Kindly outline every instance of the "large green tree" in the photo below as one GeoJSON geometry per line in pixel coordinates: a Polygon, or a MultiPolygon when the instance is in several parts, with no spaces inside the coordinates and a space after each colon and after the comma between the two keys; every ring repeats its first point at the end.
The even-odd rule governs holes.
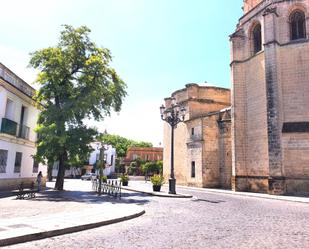
{"type": "Polygon", "coordinates": [[[130,147],[151,147],[153,146],[152,143],[148,142],[144,142],[142,141],[140,142],[125,138],[118,135],[115,135],[104,133],[105,134],[101,134],[99,140],[105,143],[106,144],[112,145],[116,150],[117,154],[117,157],[125,157],[127,152],[127,149],[130,147]]]}
{"type": "Polygon", "coordinates": [[[112,58],[109,49],[99,47],[93,42],[89,38],[90,29],[84,26],[77,28],[68,25],[64,25],[64,29],[61,33],[58,45],[39,50],[31,54],[30,66],[40,70],[36,82],[40,84],[40,87],[35,98],[42,110],[39,116],[37,129],[38,137],[36,160],[53,162],[59,161],[59,169],[55,186],[56,190],[63,190],[63,182],[65,167],[70,161],[83,160],[87,158],[91,150],[89,143],[94,140],[97,133],[95,129],[87,127],[84,123],[84,119],[91,118],[101,121],[104,116],[109,115],[111,110],[120,111],[123,99],[126,94],[126,85],[120,78],[115,71],[110,65],[112,58]]]}

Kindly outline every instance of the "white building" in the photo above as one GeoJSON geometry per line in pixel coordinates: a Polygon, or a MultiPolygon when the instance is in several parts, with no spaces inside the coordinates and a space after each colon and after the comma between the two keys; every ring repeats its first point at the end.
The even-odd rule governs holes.
{"type": "Polygon", "coordinates": [[[36,152],[36,145],[35,147],[36,136],[35,129],[39,111],[34,105],[32,98],[35,92],[35,90],[2,64],[0,62],[0,189],[9,189],[16,188],[19,183],[29,184],[34,181],[39,171],[42,171],[44,177],[45,175],[46,177],[47,167],[43,165],[39,165],[34,161],[32,157],[36,152]]]}
{"type": "MultiPolygon", "coordinates": [[[[65,177],[69,178],[73,178],[80,177],[82,174],[82,169],[77,167],[70,167],[70,168],[65,170],[64,178],[65,177]]],[[[52,170],[52,177],[55,178],[57,177],[59,168],[59,162],[57,161],[58,162],[54,162],[52,170]]]]}
{"type": "MultiPolygon", "coordinates": [[[[85,173],[89,173],[94,172],[99,173],[98,171],[98,167],[95,167],[96,163],[99,159],[101,144],[101,142],[94,142],[89,145],[93,148],[93,150],[90,155],[89,160],[89,164],[84,166],[83,168],[79,168],[71,167],[70,168],[65,170],[65,177],[74,177],[72,178],[78,177],[85,173]]],[[[105,146],[104,155],[105,164],[105,168],[103,171],[103,175],[108,176],[114,173],[115,171],[115,167],[116,149],[114,148],[110,145],[103,145],[105,146]]],[[[55,162],[53,166],[52,173],[52,177],[57,177],[59,166],[59,162],[55,162]]]]}
{"type": "MultiPolygon", "coordinates": [[[[105,168],[103,171],[103,175],[108,176],[114,173],[115,171],[115,163],[116,153],[116,149],[114,148],[110,145],[104,145],[105,147],[104,152],[105,168]]],[[[95,164],[99,159],[101,144],[101,142],[94,142],[90,144],[91,146],[94,150],[90,155],[89,161],[89,165],[95,165],[95,164]]]]}

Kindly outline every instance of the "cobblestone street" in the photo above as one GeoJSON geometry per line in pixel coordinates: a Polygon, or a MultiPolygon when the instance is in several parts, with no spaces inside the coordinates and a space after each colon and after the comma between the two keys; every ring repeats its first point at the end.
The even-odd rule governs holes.
{"type": "Polygon", "coordinates": [[[190,190],[178,189],[178,192],[194,195],[193,199],[180,199],[156,197],[152,197],[137,193],[125,192],[122,199],[130,203],[139,203],[145,208],[146,214],[138,218],[128,221],[85,231],[7,247],[8,248],[72,248],[118,248],[205,248],[309,248],[309,206],[306,204],[282,201],[222,194],[208,193],[202,190],[190,190]]]}

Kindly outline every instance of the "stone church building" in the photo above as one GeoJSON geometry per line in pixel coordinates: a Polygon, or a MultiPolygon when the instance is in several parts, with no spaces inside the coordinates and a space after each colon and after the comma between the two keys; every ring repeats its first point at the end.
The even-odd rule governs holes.
{"type": "MultiPolygon", "coordinates": [[[[187,112],[184,122],[177,125],[175,132],[175,176],[178,184],[202,187],[214,187],[231,188],[235,191],[246,191],[261,192],[273,194],[309,194],[309,34],[309,0],[244,0],[243,8],[244,14],[239,20],[235,32],[230,36],[231,46],[231,66],[232,84],[231,99],[232,105],[230,110],[230,90],[221,88],[199,86],[195,84],[188,84],[185,88],[173,93],[170,98],[165,98],[165,104],[167,108],[171,105],[171,99],[175,98],[177,102],[185,106],[187,112]]],[[[168,180],[170,169],[170,126],[165,123],[164,132],[164,175],[168,180]]]]}
{"type": "MultiPolygon", "coordinates": [[[[231,156],[231,123],[230,100],[230,89],[207,86],[200,86],[196,84],[187,84],[185,88],[174,92],[170,97],[165,99],[165,105],[167,109],[171,106],[173,97],[179,105],[185,107],[186,111],[185,120],[176,126],[174,138],[174,171],[177,184],[200,187],[214,187],[231,188],[232,165],[231,156]]],[[[170,175],[171,129],[169,125],[165,122],[164,129],[163,172],[166,180],[170,175]]]]}
{"type": "Polygon", "coordinates": [[[232,162],[232,189],[238,191],[255,191],[275,194],[292,193],[309,193],[309,42],[308,38],[309,26],[309,0],[244,0],[244,14],[240,19],[235,32],[231,37],[232,103],[232,162]]]}

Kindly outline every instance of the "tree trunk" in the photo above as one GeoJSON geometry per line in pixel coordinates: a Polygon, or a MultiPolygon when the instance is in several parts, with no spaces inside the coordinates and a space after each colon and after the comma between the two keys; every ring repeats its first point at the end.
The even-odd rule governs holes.
{"type": "Polygon", "coordinates": [[[57,190],[62,191],[63,189],[64,182],[65,168],[66,150],[63,154],[59,155],[59,167],[56,181],[54,189],[57,190]]]}
{"type": "Polygon", "coordinates": [[[47,171],[48,177],[48,181],[52,181],[52,174],[53,164],[49,165],[51,164],[48,164],[48,173],[47,171]]]}
{"type": "MultiPolygon", "coordinates": [[[[54,189],[57,190],[62,191],[63,189],[64,182],[65,168],[65,164],[67,157],[67,152],[65,148],[62,148],[62,153],[59,153],[59,159],[58,157],[59,163],[59,165],[57,177],[54,189]]],[[[56,132],[58,137],[63,137],[63,136],[65,132],[65,123],[62,119],[62,117],[59,117],[59,120],[56,121],[57,126],[57,130],[56,132]]],[[[60,98],[61,97],[57,96],[55,98],[55,104],[58,110],[61,111],[60,102],[60,98]]]]}

